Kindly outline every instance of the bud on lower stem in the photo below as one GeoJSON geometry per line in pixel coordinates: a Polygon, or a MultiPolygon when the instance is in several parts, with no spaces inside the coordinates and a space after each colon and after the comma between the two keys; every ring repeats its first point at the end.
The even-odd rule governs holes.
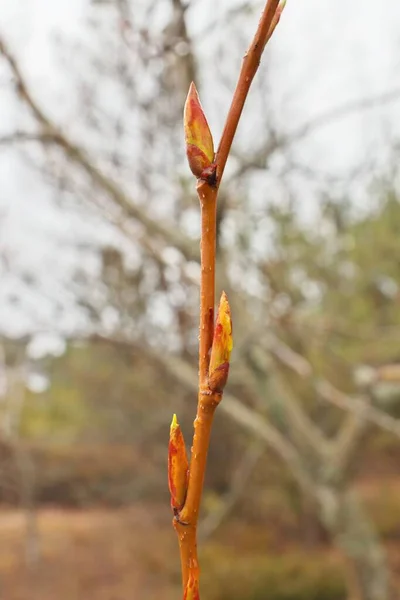
{"type": "Polygon", "coordinates": [[[171,504],[172,508],[179,510],[183,507],[186,498],[188,478],[188,462],[185,444],[183,435],[175,413],[171,422],[170,435],[168,453],[168,480],[171,497],[171,504]]]}
{"type": "Polygon", "coordinates": [[[226,295],[223,291],[219,304],[217,318],[215,326],[209,366],[209,388],[215,392],[222,392],[225,386],[228,377],[230,356],[233,347],[232,328],[231,316],[229,303],[226,295]]]}
{"type": "Polygon", "coordinates": [[[184,127],[186,147],[186,151],[190,168],[194,175],[199,178],[212,164],[214,157],[214,148],[212,135],[199,99],[195,84],[191,83],[185,105],[184,110],[184,127]]]}

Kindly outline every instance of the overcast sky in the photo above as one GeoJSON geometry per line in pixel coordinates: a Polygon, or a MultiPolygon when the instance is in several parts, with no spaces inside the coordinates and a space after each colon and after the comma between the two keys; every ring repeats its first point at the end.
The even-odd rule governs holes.
{"type": "MultiPolygon", "coordinates": [[[[288,129],[344,102],[385,92],[400,87],[400,1],[352,0],[288,0],[287,8],[272,45],[271,75],[274,86],[273,102],[276,115],[288,129]]],[[[0,250],[5,249],[20,267],[34,272],[45,268],[44,279],[48,285],[49,294],[57,296],[68,276],[73,271],[77,257],[72,250],[54,252],[55,248],[70,247],[79,236],[108,235],[107,228],[85,229],[78,217],[67,216],[55,206],[50,193],[46,191],[34,169],[28,168],[19,154],[11,154],[2,150],[0,154],[0,250]]],[[[72,41],[83,38],[89,7],[88,0],[0,0],[0,33],[6,37],[41,99],[61,113],[68,114],[69,103],[65,73],[60,74],[54,50],[54,35],[72,41]]],[[[360,162],[372,152],[384,159],[386,142],[400,133],[400,101],[379,110],[352,116],[323,129],[302,147],[302,160],[329,172],[339,173],[360,162]]],[[[18,290],[12,278],[3,276],[0,291],[0,329],[19,334],[32,323],[29,315],[20,315],[16,309],[5,308],[4,298],[10,287],[25,294],[29,305],[29,291],[22,287],[18,290]]],[[[6,94],[7,75],[0,62],[0,135],[21,124],[11,96],[6,94]]],[[[189,13],[192,32],[201,31],[208,19],[222,13],[225,2],[218,3],[213,0],[195,1],[189,13]]],[[[39,308],[36,297],[32,296],[32,311],[48,324],[52,300],[45,297],[39,308]]],[[[75,326],[77,315],[69,315],[64,325],[66,330],[75,326]]],[[[146,4],[146,0],[132,0],[133,14],[146,4]]],[[[212,102],[211,94],[206,100],[212,102]]]]}

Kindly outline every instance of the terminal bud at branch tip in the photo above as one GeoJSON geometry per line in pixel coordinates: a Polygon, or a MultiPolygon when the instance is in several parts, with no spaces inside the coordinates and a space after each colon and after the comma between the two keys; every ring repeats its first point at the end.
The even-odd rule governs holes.
{"type": "Polygon", "coordinates": [[[214,158],[214,148],[212,135],[200,102],[196,87],[191,83],[185,104],[184,111],[184,130],[187,156],[190,168],[194,175],[199,178],[202,174],[204,170],[210,167],[214,158]]]}
{"type": "Polygon", "coordinates": [[[176,416],[174,413],[171,424],[168,452],[168,480],[171,497],[171,504],[172,508],[180,510],[183,506],[186,498],[188,477],[188,462],[185,444],[182,432],[176,416]]]}
{"type": "Polygon", "coordinates": [[[192,571],[189,575],[188,581],[187,582],[183,600],[200,600],[198,578],[192,574],[192,571]]]}
{"type": "Polygon", "coordinates": [[[209,387],[211,391],[222,392],[225,386],[228,377],[230,356],[233,347],[232,326],[230,306],[225,292],[223,292],[219,304],[212,345],[209,368],[209,387]]]}

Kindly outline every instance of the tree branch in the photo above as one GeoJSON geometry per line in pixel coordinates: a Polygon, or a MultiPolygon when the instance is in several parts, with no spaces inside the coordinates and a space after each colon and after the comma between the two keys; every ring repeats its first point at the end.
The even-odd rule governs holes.
{"type": "Polygon", "coordinates": [[[392,433],[400,438],[400,420],[397,419],[372,406],[364,399],[360,397],[349,396],[340,391],[328,381],[322,378],[314,378],[311,364],[303,357],[299,355],[278,339],[270,335],[267,344],[269,351],[280,361],[299,375],[302,379],[308,379],[318,394],[321,398],[336,406],[372,423],[385,430],[392,433]]]}
{"type": "Polygon", "coordinates": [[[123,209],[126,215],[140,222],[151,234],[161,236],[167,243],[181,251],[187,260],[199,261],[197,245],[181,234],[178,229],[166,226],[162,223],[149,217],[141,208],[132,203],[131,199],[117,183],[98,168],[91,159],[86,151],[72,141],[45,113],[34,98],[22,73],[14,57],[0,36],[0,52],[8,63],[15,80],[16,92],[25,105],[29,108],[34,118],[42,129],[36,134],[17,132],[13,136],[4,136],[3,141],[41,141],[48,144],[52,143],[61,149],[66,157],[85,171],[95,184],[109,196],[119,206],[123,209]]]}
{"type": "Polygon", "coordinates": [[[223,496],[217,509],[210,512],[200,524],[199,538],[203,541],[211,536],[219,527],[233,509],[247,487],[248,482],[252,475],[261,457],[265,453],[266,441],[258,438],[250,443],[239,463],[235,472],[233,475],[231,485],[229,491],[223,496]]]}
{"type": "MultiPolygon", "coordinates": [[[[224,398],[219,407],[228,417],[250,433],[254,434],[267,443],[270,447],[289,467],[294,477],[306,494],[313,495],[313,481],[309,476],[295,447],[272,425],[255,411],[245,405],[233,394],[224,391],[224,398]]],[[[185,387],[189,391],[197,391],[198,386],[196,369],[180,358],[162,352],[158,353],[148,348],[139,347],[140,352],[145,352],[154,363],[158,364],[185,387]]],[[[94,343],[104,343],[127,348],[135,348],[135,344],[129,340],[117,337],[107,337],[96,335],[89,339],[94,343]]]]}
{"type": "MultiPolygon", "coordinates": [[[[307,473],[303,465],[300,457],[297,451],[292,444],[290,444],[280,432],[256,412],[245,405],[231,393],[224,392],[224,398],[220,405],[220,409],[238,424],[251,433],[255,434],[266,442],[281,458],[290,468],[293,475],[299,484],[307,494],[314,488],[312,482],[307,473]]],[[[195,370],[186,363],[179,359],[162,354],[153,357],[157,361],[162,362],[163,366],[183,384],[189,389],[197,389],[197,379],[195,370]]]]}
{"type": "Polygon", "coordinates": [[[275,152],[289,146],[294,143],[302,140],[306,137],[325,126],[329,125],[356,113],[362,112],[400,101],[400,88],[395,88],[384,93],[368,98],[361,98],[351,102],[347,102],[326,111],[307,121],[289,133],[283,134],[276,133],[272,138],[267,140],[263,146],[251,156],[247,155],[243,157],[239,155],[240,165],[231,177],[235,178],[240,177],[247,171],[252,168],[259,169],[265,169],[267,161],[275,152]]]}
{"type": "Polygon", "coordinates": [[[291,142],[302,139],[311,133],[320,128],[331,124],[338,120],[346,117],[352,114],[380,107],[390,103],[400,101],[400,88],[398,87],[383,93],[367,98],[361,98],[353,101],[347,102],[323,112],[312,119],[306,122],[291,133],[290,132],[285,138],[291,142]]]}
{"type": "MultiPolygon", "coordinates": [[[[211,134],[201,108],[195,89],[191,85],[185,108],[184,118],[187,148],[187,153],[192,171],[198,178],[197,191],[201,208],[201,225],[200,264],[201,268],[200,285],[199,371],[198,400],[190,462],[186,498],[183,506],[175,516],[173,523],[178,535],[181,559],[184,592],[186,597],[189,587],[189,576],[198,581],[199,572],[197,554],[197,526],[211,430],[215,410],[220,403],[226,378],[221,388],[213,387],[208,373],[214,333],[215,273],[216,251],[216,207],[218,191],[229,152],[250,86],[258,67],[265,46],[279,20],[284,4],[278,9],[279,0],[267,0],[258,28],[249,49],[244,58],[238,81],[217,152],[212,163],[213,144],[211,134]],[[210,146],[210,156],[202,153],[209,162],[198,172],[193,158],[194,140],[187,142],[196,130],[193,126],[195,121],[210,146]]],[[[228,305],[229,313],[226,318],[230,321],[230,310],[228,305]]],[[[229,363],[225,363],[225,368],[229,369],[229,363]]]]}
{"type": "Polygon", "coordinates": [[[239,121],[252,81],[258,69],[263,51],[268,40],[270,29],[279,4],[279,0],[268,0],[260,20],[259,25],[253,40],[249,48],[245,54],[238,80],[219,145],[216,155],[215,161],[217,166],[217,182],[221,181],[231,146],[239,121]]]}
{"type": "Polygon", "coordinates": [[[352,396],[350,397],[338,390],[326,380],[319,380],[314,384],[321,398],[338,407],[372,423],[385,430],[395,435],[400,438],[400,420],[396,419],[390,415],[370,405],[365,398],[352,396]]]}

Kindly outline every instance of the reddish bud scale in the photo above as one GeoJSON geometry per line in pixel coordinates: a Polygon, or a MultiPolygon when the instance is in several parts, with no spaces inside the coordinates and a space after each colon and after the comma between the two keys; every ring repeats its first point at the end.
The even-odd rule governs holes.
{"type": "Polygon", "coordinates": [[[209,387],[211,391],[222,392],[227,381],[229,370],[230,355],[233,347],[232,328],[231,314],[228,300],[224,291],[220,299],[211,352],[209,370],[209,387]]]}
{"type": "Polygon", "coordinates": [[[222,392],[227,382],[228,377],[229,373],[229,363],[224,363],[218,367],[210,373],[209,378],[209,388],[214,392],[222,392]]]}
{"type": "Polygon", "coordinates": [[[206,169],[211,166],[211,162],[209,161],[204,153],[201,149],[193,144],[186,144],[186,153],[189,165],[192,172],[197,178],[200,178],[206,169]]]}
{"type": "Polygon", "coordinates": [[[190,86],[184,109],[184,127],[186,147],[186,152],[190,168],[194,175],[199,178],[205,170],[210,167],[214,158],[214,148],[212,135],[199,99],[195,85],[193,82],[190,86]]]}
{"type": "Polygon", "coordinates": [[[200,600],[198,578],[196,577],[191,573],[190,573],[189,577],[184,594],[184,599],[182,600],[200,600]]]}
{"type": "Polygon", "coordinates": [[[177,420],[176,415],[173,415],[170,431],[170,435],[168,453],[168,480],[171,497],[171,504],[172,508],[179,510],[183,507],[186,498],[188,477],[188,462],[183,434],[177,420]]]}

